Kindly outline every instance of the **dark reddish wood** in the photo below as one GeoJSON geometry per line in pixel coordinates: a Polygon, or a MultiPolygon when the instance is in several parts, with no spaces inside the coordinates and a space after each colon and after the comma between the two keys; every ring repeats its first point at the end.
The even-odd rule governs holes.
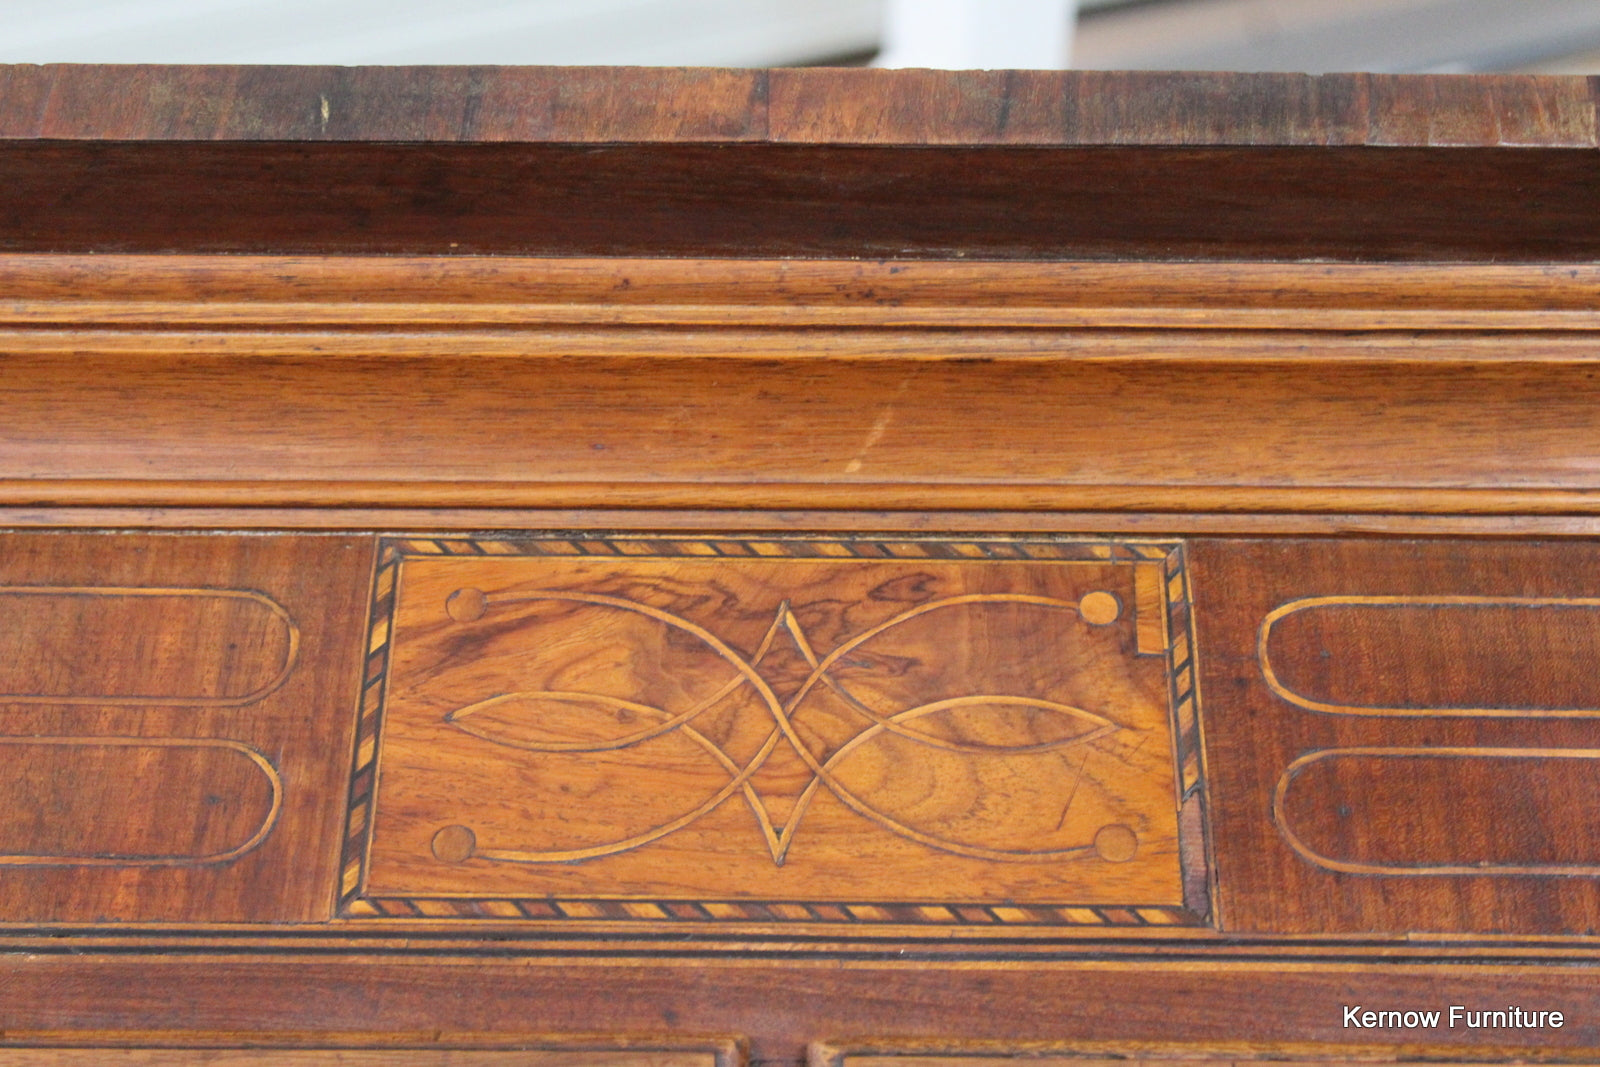
{"type": "Polygon", "coordinates": [[[476,960],[418,958],[362,961],[234,957],[202,960],[49,957],[0,961],[0,1024],[8,1041],[27,1040],[18,1030],[218,1030],[252,1031],[473,1029],[587,1033],[746,1034],[753,1062],[799,1066],[812,1042],[958,1040],[1013,1044],[1074,1040],[1175,1040],[1261,1044],[1315,1042],[1370,1047],[1409,1033],[1344,1029],[1341,1006],[1525,1005],[1568,1013],[1569,1025],[1532,1032],[1429,1030],[1422,1040],[1488,1058],[1533,1058],[1540,1049],[1597,1049],[1600,1033],[1593,1009],[1600,987],[1591,968],[1396,967],[1320,973],[1268,964],[1226,969],[1155,963],[1132,967],[1083,964],[942,967],[929,962],[754,961],[476,960]]]}
{"type": "Polygon", "coordinates": [[[0,139],[0,248],[12,250],[502,253],[527,254],[1209,259],[1592,259],[1595,247],[1595,104],[1585,79],[1064,72],[748,71],[576,68],[60,67],[0,66],[0,139]]]}
{"type": "Polygon", "coordinates": [[[1553,878],[1589,879],[1600,873],[1600,845],[1591,829],[1600,822],[1600,751],[1562,748],[1524,749],[1427,745],[1395,751],[1386,747],[1331,750],[1315,753],[1281,777],[1275,821],[1284,835],[1292,834],[1303,859],[1390,887],[1390,895],[1404,894],[1406,883],[1440,876],[1517,878],[1534,894],[1553,878]]]}
{"type": "Polygon", "coordinates": [[[434,1031],[245,1033],[224,1030],[175,1033],[156,1031],[105,1031],[94,1033],[31,1033],[12,1043],[0,1044],[0,1067],[66,1067],[87,1062],[125,1067],[389,1067],[744,1067],[748,1057],[741,1041],[723,1038],[622,1035],[560,1035],[509,1032],[471,1033],[434,1031]]]}
{"type": "Polygon", "coordinates": [[[941,148],[910,152],[881,147],[656,145],[60,142],[0,142],[0,251],[773,256],[1035,259],[1593,260],[1599,241],[1598,153],[1582,149],[1185,147],[941,148]]]}
{"type": "MultiPolygon", "coordinates": [[[[1354,1067],[1358,1064],[1412,1062],[1411,1056],[1442,1067],[1466,1067],[1475,1062],[1459,1051],[1411,1044],[1405,1048],[1333,1046],[1312,1043],[1298,1046],[1229,1044],[1218,1047],[1180,1043],[1067,1042],[1018,1045],[999,1042],[931,1042],[884,1040],[853,1043],[843,1048],[827,1045],[813,1047],[809,1067],[1017,1067],[1021,1062],[1031,1067],[1242,1067],[1264,1057],[1284,1067],[1354,1067]]],[[[1544,1053],[1536,1062],[1584,1064],[1588,1060],[1581,1052],[1544,1053]]]]}
{"type": "Polygon", "coordinates": [[[42,66],[0,66],[0,93],[8,102],[0,121],[0,137],[140,141],[165,140],[317,141],[556,141],[713,142],[763,139],[766,131],[766,72],[716,69],[523,67],[107,66],[61,64],[42,66]]]}
{"type": "Polygon", "coordinates": [[[1483,601],[1391,600],[1380,597],[1293,605],[1271,624],[1266,650],[1278,682],[1292,697],[1318,709],[1335,706],[1341,713],[1399,715],[1413,710],[1453,708],[1468,716],[1485,716],[1496,710],[1569,716],[1580,709],[1600,709],[1600,680],[1593,663],[1600,654],[1600,602],[1528,601],[1522,598],[1483,601]],[[1481,669],[1486,661],[1497,664],[1493,672],[1481,669]]]}
{"type": "Polygon", "coordinates": [[[804,143],[1102,145],[1501,146],[1596,147],[1594,103],[1580,79],[1483,77],[1444,79],[1372,74],[1178,73],[1167,72],[861,70],[775,70],[770,73],[771,139],[804,143]]]}
{"type": "MultiPolygon", "coordinates": [[[[0,705],[12,754],[0,841],[117,861],[119,849],[201,853],[196,868],[9,865],[1,872],[0,1043],[131,1043],[120,1031],[235,1035],[441,1031],[751,1035],[756,1060],[797,1065],[814,1042],[1256,1041],[1393,1047],[1412,1036],[1346,1030],[1341,1006],[1517,1005],[1568,1013],[1570,1025],[1533,1034],[1434,1030],[1425,1041],[1500,1060],[1595,1050],[1600,889],[1588,870],[1437,871],[1424,876],[1336,865],[1583,867],[1592,855],[1592,777],[1593,721],[1581,670],[1506,672],[1487,715],[1362,714],[1303,706],[1267,687],[1257,643],[1265,615],[1291,597],[1333,594],[1596,598],[1591,545],[1486,539],[1596,533],[1594,278],[1600,205],[1592,86],[1582,80],[966,73],[14,68],[1,71],[0,251],[350,254],[342,263],[176,261],[172,274],[12,260],[0,360],[0,515],[49,530],[0,539],[0,583],[259,589],[299,621],[299,666],[269,694],[222,655],[170,669],[169,649],[202,624],[219,644],[240,620],[114,616],[29,614],[0,637],[32,693],[0,705]],[[488,900],[467,916],[420,897],[382,916],[335,916],[335,893],[356,893],[365,825],[344,822],[357,714],[374,738],[384,665],[383,620],[368,630],[374,535],[412,524],[508,532],[622,525],[634,530],[927,532],[1312,531],[1343,539],[1199,542],[1193,579],[1212,818],[1202,824],[1198,788],[1182,802],[1180,848],[1212,854],[1216,910],[1173,925],[1155,909],[1106,907],[1106,927],[1022,937],[979,914],[929,936],[869,902],[821,933],[759,920],[709,936],[687,925],[647,928],[617,900],[559,917],[552,899],[488,900]],[[283,811],[258,847],[217,856],[261,815],[254,773],[218,748],[128,762],[69,750],[96,736],[248,744],[281,775],[283,811]],[[238,795],[215,827],[178,837],[139,776],[217,780],[238,795]],[[529,266],[504,274],[472,257],[487,253],[744,259],[744,264],[529,266]],[[257,528],[302,523],[356,534],[78,535],[64,527],[111,523],[257,528]],[[1063,262],[1019,285],[1018,262],[1115,260],[1130,272],[1085,283],[1063,262]],[[1510,749],[1537,763],[1531,795],[1495,773],[1510,749]],[[814,260],[783,289],[783,259],[880,262],[851,274],[814,260]],[[154,672],[175,688],[153,704],[121,702],[154,672]],[[1287,260],[1367,264],[1333,282],[1287,260]],[[986,273],[901,260],[1013,260],[986,273]],[[1420,527],[1484,540],[1397,541],[1420,527]],[[449,263],[358,265],[400,251],[449,263]],[[81,820],[120,801],[121,826],[81,820]],[[1384,758],[1413,761],[1399,787],[1384,758]]],[[[1395,658],[1451,629],[1410,623],[1375,636],[1283,630],[1286,680],[1322,695],[1397,695],[1391,713],[1472,687],[1468,660],[1590,652],[1581,624],[1544,643],[1485,625],[1444,653],[1395,658]],[[1354,647],[1354,674],[1321,669],[1321,652],[1354,647]]],[[[1173,708],[1192,707],[1191,673],[1173,651],[1173,708]]],[[[473,656],[470,639],[439,652],[441,672],[473,656]]],[[[462,854],[460,835],[433,835],[437,861],[462,854]]],[[[544,796],[493,780],[508,805],[544,796]]],[[[1162,645],[1146,611],[1134,647],[1162,645]]],[[[194,788],[158,795],[194,807],[194,788]]],[[[240,644],[276,648],[263,628],[240,644]]]]}
{"type": "Polygon", "coordinates": [[[76,589],[70,597],[0,596],[0,647],[55,671],[10,672],[0,708],[5,724],[0,752],[9,803],[0,810],[0,917],[7,923],[312,921],[331,915],[347,787],[362,634],[347,623],[362,616],[371,581],[371,542],[363,538],[10,533],[0,537],[0,593],[21,587],[76,589]],[[242,647],[229,651],[219,615],[205,634],[195,634],[189,604],[209,588],[253,592],[279,604],[297,632],[298,648],[285,673],[282,633],[243,629],[231,636],[242,647]],[[191,590],[189,597],[150,598],[131,607],[123,589],[191,590]],[[167,857],[169,864],[98,862],[142,856],[167,857]],[[152,691],[151,662],[173,668],[152,691]],[[267,821],[275,776],[280,808],[267,821]],[[113,637],[101,625],[108,617],[119,625],[113,637]]]}
{"type": "Polygon", "coordinates": [[[1317,931],[1591,934],[1600,931],[1600,887],[1582,869],[1593,864],[1593,809],[1554,801],[1563,793],[1588,795],[1594,784],[1594,759],[1550,756],[1599,748],[1594,716],[1558,718],[1530,709],[1546,696],[1563,706],[1586,707],[1578,686],[1541,694],[1536,688],[1497,714],[1454,714],[1462,688],[1483,697],[1486,710],[1507,695],[1495,681],[1469,689],[1464,683],[1453,695],[1441,689],[1440,676],[1464,680],[1473,671],[1494,674],[1501,658],[1527,662],[1547,655],[1559,680],[1568,655],[1593,659],[1594,629],[1579,634],[1562,622],[1568,640],[1527,645],[1508,637],[1491,656],[1483,644],[1451,641],[1451,627],[1404,619],[1380,642],[1271,642],[1283,664],[1279,674],[1312,681],[1349,677],[1350,665],[1323,666],[1323,651],[1356,657],[1358,667],[1390,695],[1422,712],[1445,705],[1433,714],[1343,714],[1297,706],[1269,690],[1258,658],[1258,637],[1269,611],[1303,596],[1413,595],[1561,599],[1600,597],[1600,557],[1587,545],[1469,542],[1195,541],[1192,571],[1201,648],[1202,700],[1221,928],[1232,933],[1317,931]],[[1369,863],[1525,868],[1484,874],[1338,871],[1314,863],[1296,850],[1274,821],[1274,792],[1297,758],[1332,749],[1399,750],[1411,757],[1355,758],[1304,766],[1286,796],[1288,822],[1313,850],[1369,863]],[[1440,749],[1467,751],[1449,765],[1424,758],[1440,749]],[[1514,760],[1467,759],[1470,754],[1524,751],[1514,760]],[[1384,805],[1361,795],[1382,774],[1384,805]],[[1436,672],[1411,672],[1409,661],[1439,662],[1436,672]]]}

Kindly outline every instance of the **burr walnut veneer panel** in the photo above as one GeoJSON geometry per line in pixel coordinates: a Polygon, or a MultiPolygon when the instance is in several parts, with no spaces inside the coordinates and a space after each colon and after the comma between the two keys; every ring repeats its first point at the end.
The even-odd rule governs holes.
{"type": "Polygon", "coordinates": [[[387,657],[382,703],[364,719],[362,749],[372,746],[375,796],[354,810],[351,863],[361,863],[360,892],[348,889],[348,915],[705,920],[961,923],[960,910],[1043,925],[1194,922],[1206,912],[1204,854],[1180,855],[1180,807],[1188,798],[1198,819],[1200,781],[1185,580],[1177,544],[1099,541],[614,540],[385,540],[370,649],[387,657]]]}

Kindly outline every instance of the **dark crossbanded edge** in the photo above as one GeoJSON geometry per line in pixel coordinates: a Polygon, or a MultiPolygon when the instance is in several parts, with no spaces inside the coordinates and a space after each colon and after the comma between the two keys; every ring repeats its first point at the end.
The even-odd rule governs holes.
{"type": "Polygon", "coordinates": [[[852,927],[945,926],[1007,928],[1034,927],[1191,927],[1208,925],[1207,912],[1188,907],[960,902],[835,902],[483,897],[372,897],[365,894],[383,702],[400,565],[405,558],[457,557],[819,559],[1079,562],[1123,565],[1160,563],[1165,584],[1169,640],[1166,652],[1181,803],[1204,793],[1188,579],[1182,542],[1073,536],[1022,538],[791,537],[754,538],[536,535],[521,533],[501,536],[396,536],[382,539],[378,557],[343,858],[338,915],[351,920],[469,920],[520,923],[656,923],[683,926],[712,926],[745,923],[808,923],[852,927]]]}

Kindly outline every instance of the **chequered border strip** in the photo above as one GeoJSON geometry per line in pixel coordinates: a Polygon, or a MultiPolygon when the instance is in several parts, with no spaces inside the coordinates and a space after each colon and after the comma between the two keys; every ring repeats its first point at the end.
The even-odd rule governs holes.
{"type": "Polygon", "coordinates": [[[364,666],[347,809],[347,822],[342,857],[337,911],[344,911],[358,898],[365,873],[365,862],[371,831],[371,808],[375,797],[377,746],[389,664],[390,628],[396,599],[399,565],[403,555],[389,542],[380,540],[369,619],[369,636],[364,666]]]}
{"type": "Polygon", "coordinates": [[[1046,560],[1125,563],[1165,558],[1179,546],[1174,542],[1129,542],[1109,540],[890,539],[796,538],[745,540],[685,538],[575,537],[549,538],[385,538],[384,545],[402,557],[430,556],[617,557],[780,558],[813,559],[822,558],[980,560],[1046,560]]]}
{"type": "Polygon", "coordinates": [[[689,923],[746,922],[796,922],[897,925],[1016,926],[1024,925],[1149,927],[1195,925],[1195,915],[1184,908],[1045,905],[1015,906],[887,903],[845,903],[742,901],[569,900],[489,898],[357,898],[346,910],[347,917],[424,919],[662,921],[689,923]]]}
{"type": "Polygon", "coordinates": [[[370,630],[352,772],[338,907],[339,915],[352,918],[687,922],[800,922],[872,925],[1135,927],[1204,925],[1204,917],[1183,907],[1006,906],[947,904],[468,898],[367,898],[362,896],[376,785],[377,754],[400,562],[409,557],[450,556],[565,557],[1024,560],[1128,563],[1163,561],[1169,614],[1168,674],[1182,796],[1185,800],[1203,789],[1187,576],[1181,543],[1078,539],[1042,540],[770,539],[766,540],[606,537],[530,538],[381,538],[373,591],[370,630]]]}
{"type": "Polygon", "coordinates": [[[1168,671],[1170,705],[1173,712],[1181,798],[1186,801],[1201,789],[1203,776],[1195,658],[1191,624],[1191,601],[1184,549],[1180,545],[1165,557],[1166,600],[1169,614],[1168,671]]]}

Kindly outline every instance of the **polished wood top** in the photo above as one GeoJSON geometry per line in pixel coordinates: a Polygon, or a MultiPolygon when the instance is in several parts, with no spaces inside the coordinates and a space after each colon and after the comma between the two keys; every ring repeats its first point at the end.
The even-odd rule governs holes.
{"type": "Polygon", "coordinates": [[[794,68],[182,66],[53,64],[0,66],[0,138],[86,140],[605,143],[742,143],[904,146],[1359,146],[1596,148],[1595,91],[1584,77],[1058,71],[963,71],[794,68]]]}

